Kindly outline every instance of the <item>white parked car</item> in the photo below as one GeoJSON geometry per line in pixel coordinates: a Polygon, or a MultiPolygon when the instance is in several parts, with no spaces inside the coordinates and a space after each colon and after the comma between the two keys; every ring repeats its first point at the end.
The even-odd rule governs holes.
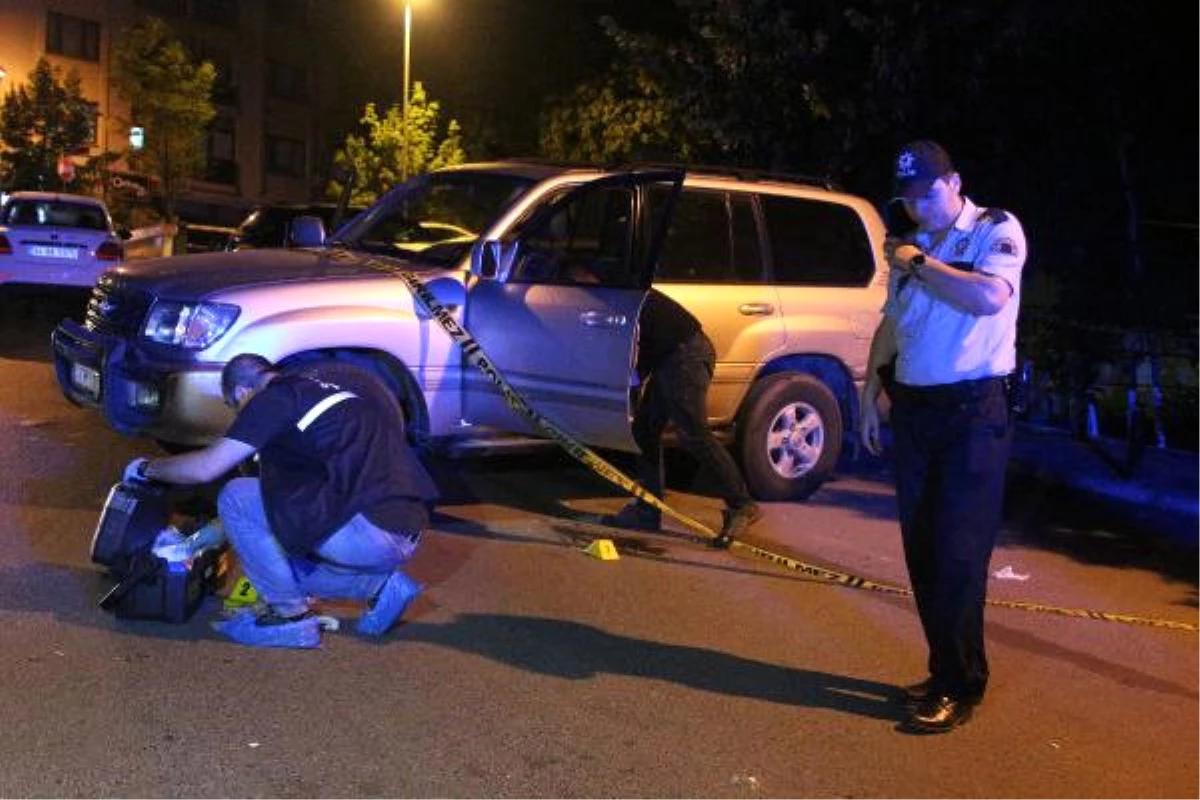
{"type": "Polygon", "coordinates": [[[41,284],[90,287],[104,270],[123,261],[124,249],[105,204],[96,198],[80,195],[38,192],[15,192],[8,197],[0,208],[0,283],[41,284]]]}

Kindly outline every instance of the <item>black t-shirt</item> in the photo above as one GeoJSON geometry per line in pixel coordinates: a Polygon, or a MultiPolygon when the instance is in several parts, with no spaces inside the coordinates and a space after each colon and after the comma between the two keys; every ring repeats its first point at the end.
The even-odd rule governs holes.
{"type": "Polygon", "coordinates": [[[435,485],[405,440],[401,414],[393,398],[374,376],[360,369],[341,364],[307,366],[302,371],[280,373],[246,404],[225,436],[258,449],[264,503],[272,529],[286,550],[293,555],[305,555],[360,512],[376,525],[396,533],[411,533],[427,528],[429,505],[437,496],[435,485]]]}
{"type": "Polygon", "coordinates": [[[701,330],[701,324],[696,317],[671,298],[655,289],[650,289],[639,313],[639,336],[636,368],[640,377],[644,379],[651,373],[677,348],[701,330]]]}

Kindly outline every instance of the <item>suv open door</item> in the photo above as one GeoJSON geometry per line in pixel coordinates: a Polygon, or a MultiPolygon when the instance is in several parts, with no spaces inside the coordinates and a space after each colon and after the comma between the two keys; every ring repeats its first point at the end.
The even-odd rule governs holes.
{"type": "MultiPolygon", "coordinates": [[[[678,170],[643,170],[595,180],[565,191],[537,208],[502,242],[480,242],[480,252],[493,257],[496,268],[472,279],[466,304],[465,325],[510,385],[533,407],[569,432],[602,447],[635,451],[631,430],[631,388],[638,313],[651,282],[661,242],[670,219],[671,203],[648,203],[649,187],[667,185],[673,198],[682,186],[683,172],[678,170]]],[[[518,419],[494,385],[475,369],[464,370],[463,414],[467,422],[539,434],[529,422],[518,419]]]]}

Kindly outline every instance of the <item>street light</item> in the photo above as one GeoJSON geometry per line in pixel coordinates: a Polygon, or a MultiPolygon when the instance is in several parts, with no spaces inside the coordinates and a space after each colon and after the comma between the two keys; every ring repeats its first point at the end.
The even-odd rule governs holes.
{"type": "Polygon", "coordinates": [[[411,5],[411,0],[404,0],[404,20],[402,118],[403,131],[401,176],[402,182],[407,180],[408,176],[409,154],[409,122],[408,118],[410,83],[410,51],[412,10],[411,5]]]}

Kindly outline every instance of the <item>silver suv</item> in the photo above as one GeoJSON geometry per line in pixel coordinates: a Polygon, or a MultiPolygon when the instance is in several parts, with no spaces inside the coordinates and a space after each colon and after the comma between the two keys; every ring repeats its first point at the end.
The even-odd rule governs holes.
{"type": "Polygon", "coordinates": [[[83,325],[64,319],[52,336],[58,381],[69,400],[98,409],[118,432],[150,435],[169,447],[202,445],[220,435],[232,419],[219,391],[219,370],[234,354],[252,351],[286,364],[333,357],[365,365],[384,378],[396,393],[413,438],[423,446],[460,455],[546,441],[527,420],[514,413],[494,383],[468,362],[460,348],[392,273],[401,269],[417,276],[456,323],[468,330],[506,381],[536,409],[589,446],[634,452],[631,430],[632,370],[639,307],[650,284],[684,304],[702,321],[718,352],[708,403],[710,423],[738,456],[752,490],[761,499],[803,499],[831,475],[857,417],[857,395],[885,291],[882,222],[869,202],[810,181],[736,173],[639,168],[606,171],[530,162],[508,161],[460,166],[422,176],[394,189],[325,242],[317,219],[297,228],[313,247],[202,254],[132,263],[107,272],[96,284],[83,325]]]}

